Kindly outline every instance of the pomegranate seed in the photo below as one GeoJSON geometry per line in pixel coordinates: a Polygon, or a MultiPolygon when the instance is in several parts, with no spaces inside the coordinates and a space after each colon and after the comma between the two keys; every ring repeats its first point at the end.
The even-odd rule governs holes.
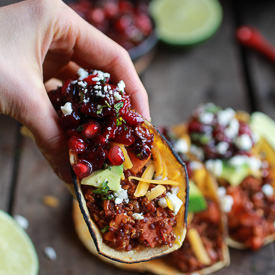
{"type": "Polygon", "coordinates": [[[118,14],[119,10],[117,5],[116,4],[111,2],[109,4],[108,2],[104,5],[104,9],[106,17],[110,18],[114,17],[118,14]]]}
{"type": "Polygon", "coordinates": [[[80,160],[74,165],[73,166],[73,170],[77,177],[77,178],[81,179],[85,177],[86,177],[91,174],[92,170],[92,164],[89,162],[85,160],[80,160]]]}
{"type": "Polygon", "coordinates": [[[62,126],[64,129],[75,128],[79,126],[80,122],[80,117],[77,113],[73,111],[71,115],[64,116],[62,113],[61,118],[61,122],[62,126]]]}
{"type": "Polygon", "coordinates": [[[82,134],[87,138],[90,139],[94,137],[98,134],[100,130],[100,126],[99,123],[98,123],[94,121],[90,121],[90,122],[84,125],[83,128],[82,134]]]}
{"type": "Polygon", "coordinates": [[[134,143],[135,139],[133,135],[133,129],[132,129],[128,127],[124,128],[125,127],[121,126],[119,127],[118,127],[115,133],[115,136],[114,141],[118,143],[124,144],[124,145],[128,146],[134,143]]]}
{"type": "Polygon", "coordinates": [[[88,17],[88,20],[92,22],[93,24],[100,25],[103,23],[104,23],[105,18],[104,11],[102,9],[98,8],[92,10],[91,11],[88,17]]]}
{"type": "Polygon", "coordinates": [[[139,13],[135,18],[135,22],[138,28],[142,31],[145,36],[146,34],[146,36],[150,34],[152,30],[152,26],[151,21],[148,16],[142,13],[139,13]]]}
{"type": "Polygon", "coordinates": [[[203,132],[203,128],[204,128],[203,124],[202,124],[196,120],[193,120],[189,123],[188,128],[189,133],[192,132],[203,132]]]}
{"type": "Polygon", "coordinates": [[[121,165],[124,161],[125,159],[122,151],[120,147],[116,145],[117,146],[113,146],[110,150],[108,154],[108,158],[112,166],[113,165],[121,165]]]}
{"type": "Polygon", "coordinates": [[[124,15],[118,19],[115,24],[115,28],[120,32],[122,33],[126,33],[126,31],[129,27],[131,25],[132,21],[131,17],[126,15],[124,15]]]}
{"type": "Polygon", "coordinates": [[[119,4],[119,11],[122,13],[130,13],[133,9],[133,5],[128,1],[120,1],[119,4]]]}
{"type": "Polygon", "coordinates": [[[70,149],[75,152],[78,153],[84,152],[86,148],[86,144],[85,143],[81,138],[74,136],[73,136],[69,139],[68,143],[69,149],[70,149]]]}

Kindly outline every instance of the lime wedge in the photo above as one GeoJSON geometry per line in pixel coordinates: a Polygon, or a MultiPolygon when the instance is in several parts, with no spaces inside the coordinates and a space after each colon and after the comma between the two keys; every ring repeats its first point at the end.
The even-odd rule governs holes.
{"type": "Polygon", "coordinates": [[[30,239],[23,229],[14,221],[14,219],[4,212],[0,210],[0,275],[34,275],[38,274],[38,267],[39,267],[37,255],[33,245],[30,239]]]}
{"type": "Polygon", "coordinates": [[[262,136],[267,139],[267,140],[273,147],[275,150],[275,121],[265,114],[260,112],[253,112],[251,116],[250,125],[253,131],[259,135],[262,136]]]}
{"type": "Polygon", "coordinates": [[[184,46],[193,45],[203,41],[207,39],[215,33],[219,26],[222,20],[222,8],[217,0],[154,0],[150,7],[151,13],[156,23],[156,30],[160,40],[172,45],[184,46]]]}

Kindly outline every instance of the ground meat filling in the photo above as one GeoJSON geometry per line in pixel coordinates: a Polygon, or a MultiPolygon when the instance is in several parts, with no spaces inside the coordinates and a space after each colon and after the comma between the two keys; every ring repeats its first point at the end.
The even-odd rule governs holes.
{"type": "MultiPolygon", "coordinates": [[[[223,260],[223,254],[222,250],[223,240],[223,235],[221,231],[220,225],[221,215],[218,205],[214,202],[208,199],[208,208],[204,211],[195,214],[188,229],[193,228],[197,230],[199,234],[205,248],[211,261],[211,262],[208,266],[210,266],[217,262],[223,260]]],[[[190,243],[187,237],[181,248],[165,257],[165,261],[167,261],[170,265],[174,266],[183,272],[193,272],[201,269],[207,267],[207,266],[203,264],[199,262],[193,251],[190,243]]]]}
{"type": "Polygon", "coordinates": [[[227,189],[227,193],[233,197],[234,203],[231,210],[228,215],[229,231],[231,237],[235,240],[244,243],[246,247],[250,247],[255,250],[259,249],[263,244],[266,237],[275,234],[275,229],[274,225],[275,217],[275,196],[267,196],[262,190],[264,184],[270,184],[273,180],[268,176],[261,180],[251,176],[246,177],[239,186],[229,186],[227,189]]]}
{"type": "MultiPolygon", "coordinates": [[[[115,204],[114,200],[103,200],[101,196],[93,193],[94,188],[86,186],[82,187],[89,211],[92,218],[96,223],[103,234],[103,238],[105,243],[118,250],[124,250],[128,251],[133,249],[140,245],[148,247],[154,247],[164,245],[172,246],[175,240],[173,229],[176,225],[176,219],[174,214],[170,209],[159,207],[158,202],[159,198],[149,201],[145,196],[136,198],[134,195],[137,183],[124,180],[122,183],[122,188],[127,190],[129,201],[128,203],[115,204]],[[139,218],[134,217],[137,213],[142,215],[138,215],[139,218]]],[[[150,189],[155,186],[151,184],[150,189]]],[[[130,173],[127,170],[125,174],[130,173]]]]}

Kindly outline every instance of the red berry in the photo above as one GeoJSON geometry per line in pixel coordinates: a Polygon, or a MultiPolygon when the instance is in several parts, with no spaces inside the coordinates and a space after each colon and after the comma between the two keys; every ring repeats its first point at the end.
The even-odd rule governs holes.
{"type": "Polygon", "coordinates": [[[126,127],[123,125],[118,127],[115,132],[115,136],[114,141],[118,143],[123,144],[127,146],[129,146],[134,143],[135,139],[133,131],[133,129],[126,127]]]}
{"type": "Polygon", "coordinates": [[[140,124],[144,122],[144,119],[138,114],[133,111],[130,111],[130,110],[124,114],[123,117],[127,123],[128,124],[132,126],[138,126],[136,125],[140,124]]]}
{"type": "Polygon", "coordinates": [[[248,135],[251,137],[252,136],[252,132],[249,126],[249,125],[242,121],[239,121],[239,135],[247,134],[248,135]]]}
{"type": "Polygon", "coordinates": [[[127,29],[128,29],[132,22],[132,20],[130,16],[125,15],[123,16],[122,16],[116,21],[115,26],[118,32],[119,31],[121,33],[125,33],[127,29]]]}
{"type": "Polygon", "coordinates": [[[150,34],[152,30],[152,26],[151,21],[147,15],[142,13],[139,13],[135,18],[135,22],[137,27],[142,31],[145,36],[146,34],[146,36],[150,34]]]}
{"type": "Polygon", "coordinates": [[[110,150],[108,154],[108,158],[111,164],[114,165],[121,165],[124,161],[125,159],[122,151],[120,147],[116,145],[117,146],[113,146],[110,150]]]}
{"type": "Polygon", "coordinates": [[[104,6],[104,9],[106,17],[110,18],[114,17],[118,14],[119,10],[117,5],[116,4],[111,2],[107,2],[104,6]]]}
{"type": "Polygon", "coordinates": [[[204,126],[203,124],[202,124],[196,120],[193,120],[189,123],[188,128],[189,133],[192,132],[203,132],[204,126]]]}
{"type": "Polygon", "coordinates": [[[100,126],[99,123],[98,123],[94,121],[90,121],[90,122],[84,125],[83,128],[82,134],[87,138],[90,139],[94,137],[98,134],[100,130],[100,126]]]}
{"type": "Polygon", "coordinates": [[[85,143],[81,138],[74,136],[73,136],[69,139],[68,143],[69,149],[70,149],[74,152],[79,153],[84,152],[86,148],[86,144],[85,143]]]}
{"type": "Polygon", "coordinates": [[[85,160],[80,160],[74,165],[73,166],[73,170],[77,177],[77,178],[81,179],[85,177],[86,177],[91,174],[92,170],[92,164],[85,160]]]}
{"type": "Polygon", "coordinates": [[[104,12],[103,10],[99,8],[94,8],[96,9],[91,10],[89,16],[89,18],[88,18],[91,22],[92,23],[98,25],[102,24],[103,22],[104,24],[105,17],[104,12]]]}
{"type": "Polygon", "coordinates": [[[133,5],[128,1],[120,1],[119,4],[119,11],[122,13],[130,13],[133,9],[133,5]]]}

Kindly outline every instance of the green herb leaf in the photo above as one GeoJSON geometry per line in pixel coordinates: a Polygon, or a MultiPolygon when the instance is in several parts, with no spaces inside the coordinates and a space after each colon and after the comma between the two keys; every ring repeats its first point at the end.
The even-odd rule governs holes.
{"type": "Polygon", "coordinates": [[[104,107],[108,107],[105,105],[98,105],[97,108],[97,112],[96,112],[98,115],[101,114],[104,107]]]}
{"type": "Polygon", "coordinates": [[[111,106],[108,101],[105,100],[105,103],[107,107],[111,108],[111,106]]]}
{"type": "Polygon", "coordinates": [[[119,102],[115,104],[114,107],[116,113],[119,113],[119,110],[123,107],[124,103],[125,102],[119,102]]]}
{"type": "Polygon", "coordinates": [[[102,233],[105,233],[109,231],[109,226],[108,225],[103,228],[101,230],[102,233]]]}
{"type": "Polygon", "coordinates": [[[110,189],[108,185],[108,180],[105,180],[100,186],[92,191],[94,194],[98,194],[101,195],[102,199],[105,200],[109,200],[113,199],[113,194],[109,193],[110,189]]]}
{"type": "Polygon", "coordinates": [[[126,121],[121,117],[118,117],[116,121],[116,125],[119,126],[123,124],[124,122],[126,125],[126,121]]]}

